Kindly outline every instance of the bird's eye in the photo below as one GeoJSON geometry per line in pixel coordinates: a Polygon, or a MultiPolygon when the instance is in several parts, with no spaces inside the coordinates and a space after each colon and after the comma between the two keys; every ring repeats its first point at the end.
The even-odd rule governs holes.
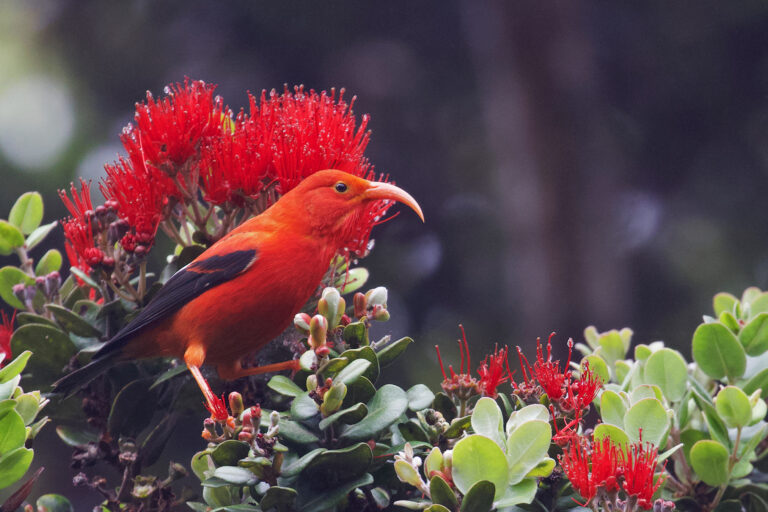
{"type": "Polygon", "coordinates": [[[348,188],[346,184],[342,182],[337,182],[334,187],[337,192],[342,193],[346,192],[348,188]]]}

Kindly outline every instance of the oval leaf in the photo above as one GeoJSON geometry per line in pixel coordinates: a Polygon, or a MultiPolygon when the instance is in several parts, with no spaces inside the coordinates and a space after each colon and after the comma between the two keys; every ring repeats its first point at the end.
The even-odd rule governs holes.
{"type": "Polygon", "coordinates": [[[53,304],[46,304],[46,309],[51,312],[59,325],[66,331],[79,336],[90,338],[99,338],[102,334],[99,330],[77,314],[61,306],[53,304]]]}
{"type": "Polygon", "coordinates": [[[734,334],[726,327],[719,323],[707,323],[699,326],[693,336],[692,348],[693,358],[705,374],[714,379],[721,379],[725,378],[734,379],[742,376],[746,368],[746,354],[741,344],[734,334]]]}
{"type": "Polygon", "coordinates": [[[727,386],[720,391],[715,399],[715,406],[716,410],[728,427],[733,428],[743,427],[750,423],[752,416],[752,410],[749,398],[742,390],[734,386],[727,386]]]}
{"type": "Polygon", "coordinates": [[[691,465],[700,479],[710,486],[717,487],[727,482],[729,477],[728,472],[728,464],[729,454],[727,449],[721,444],[716,441],[710,440],[702,440],[695,443],[690,451],[690,459],[691,465]]]}
{"type": "Polygon", "coordinates": [[[624,430],[629,437],[634,442],[638,442],[642,439],[643,442],[649,442],[659,447],[668,429],[670,421],[665,409],[661,402],[654,398],[646,398],[635,403],[626,413],[624,419],[624,430]]]}
{"type": "Polygon", "coordinates": [[[523,423],[511,433],[507,440],[506,454],[509,467],[509,484],[518,484],[528,473],[546,458],[551,442],[551,429],[548,422],[537,420],[523,423]]]}
{"type": "Polygon", "coordinates": [[[211,453],[211,458],[217,466],[236,466],[239,461],[247,457],[249,452],[249,445],[245,442],[233,440],[227,440],[215,447],[211,453]]]}
{"type": "Polygon", "coordinates": [[[15,358],[8,364],[0,370],[0,384],[7,382],[21,373],[25,367],[32,353],[29,351],[24,351],[15,358]]]}
{"type": "Polygon", "coordinates": [[[274,375],[266,385],[271,389],[285,396],[296,397],[304,391],[300,387],[287,377],[282,375],[274,375]]]}
{"type": "Polygon", "coordinates": [[[28,192],[21,195],[14,204],[9,215],[9,222],[18,228],[25,234],[30,234],[39,226],[42,220],[44,208],[42,196],[37,192],[28,192]]]}
{"type": "Polygon", "coordinates": [[[483,480],[476,483],[472,487],[465,495],[459,512],[489,512],[492,508],[497,488],[493,482],[483,480]]]}
{"type": "Polygon", "coordinates": [[[13,294],[13,287],[18,284],[34,285],[34,279],[27,275],[18,268],[11,266],[7,266],[0,269],[0,297],[13,308],[23,310],[27,307],[13,294]]]}
{"type": "Polygon", "coordinates": [[[453,452],[453,464],[452,475],[457,488],[466,495],[474,485],[481,481],[491,482],[495,487],[495,494],[491,496],[491,500],[500,498],[505,492],[508,482],[509,467],[506,456],[498,444],[484,436],[475,434],[461,439],[455,446],[453,452]]]}
{"type": "Polygon", "coordinates": [[[310,479],[315,484],[326,484],[331,486],[358,476],[366,471],[373,459],[373,453],[368,443],[360,443],[346,448],[335,450],[327,450],[314,457],[307,465],[302,472],[302,477],[310,479]]]}
{"type": "Polygon", "coordinates": [[[44,276],[52,272],[60,270],[63,262],[62,254],[57,249],[52,249],[43,254],[35,268],[35,274],[38,276],[44,276]]]}
{"type": "Polygon", "coordinates": [[[424,384],[417,384],[407,390],[407,394],[409,403],[409,409],[415,412],[430,407],[435,397],[434,393],[424,384]]]}
{"type": "Polygon", "coordinates": [[[24,239],[23,235],[19,229],[10,223],[4,220],[0,220],[0,255],[7,256],[13,253],[16,248],[22,247],[24,243],[24,239]]]}
{"type": "Polygon", "coordinates": [[[21,479],[28,469],[33,459],[33,450],[21,447],[0,457],[0,489],[7,487],[21,479]]]}
{"type": "Polygon", "coordinates": [[[28,251],[32,249],[45,239],[45,238],[57,225],[59,221],[54,221],[50,223],[40,226],[33,231],[26,239],[26,247],[28,251]]]}
{"type": "Polygon", "coordinates": [[[687,386],[687,364],[681,355],[677,352],[668,348],[663,348],[653,353],[646,362],[644,372],[645,381],[650,384],[655,384],[660,388],[666,398],[671,401],[679,401],[685,394],[687,386]]]}
{"type": "Polygon", "coordinates": [[[352,440],[368,440],[375,437],[379,433],[383,431],[398,419],[408,409],[408,398],[406,392],[397,386],[387,383],[378,390],[371,401],[367,404],[368,414],[362,421],[347,428],[341,435],[341,439],[352,440]]]}
{"type": "Polygon", "coordinates": [[[471,417],[471,425],[476,434],[479,434],[494,440],[503,450],[504,446],[504,440],[502,436],[503,417],[500,408],[492,398],[484,397],[479,399],[474,408],[471,417]]]}
{"type": "Polygon", "coordinates": [[[0,458],[9,453],[19,448],[23,447],[26,439],[26,433],[25,424],[20,414],[13,410],[5,413],[0,419],[0,458]]]}
{"type": "Polygon", "coordinates": [[[739,334],[739,340],[742,344],[746,352],[750,356],[757,356],[762,354],[768,350],[768,313],[760,313],[747,324],[743,328],[739,334]]]}
{"type": "Polygon", "coordinates": [[[627,408],[623,398],[616,392],[609,390],[604,390],[600,399],[600,415],[604,423],[614,425],[620,428],[623,428],[623,421],[627,408]]]}

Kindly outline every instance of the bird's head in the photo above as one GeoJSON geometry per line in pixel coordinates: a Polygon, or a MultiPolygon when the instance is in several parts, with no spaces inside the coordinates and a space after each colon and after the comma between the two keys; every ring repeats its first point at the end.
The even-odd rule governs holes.
{"type": "Polygon", "coordinates": [[[365,218],[376,210],[374,206],[377,202],[386,201],[400,202],[410,207],[423,221],[424,217],[421,208],[412,196],[400,188],[392,184],[367,180],[339,170],[326,170],[317,172],[302,180],[300,184],[283,196],[279,203],[285,202],[293,212],[301,212],[307,227],[316,234],[332,238],[342,244],[350,242],[363,223],[372,223],[373,219],[365,218]]]}

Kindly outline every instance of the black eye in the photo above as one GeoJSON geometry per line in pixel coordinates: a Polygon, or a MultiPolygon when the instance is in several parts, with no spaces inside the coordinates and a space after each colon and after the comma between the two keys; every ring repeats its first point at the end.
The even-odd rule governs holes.
{"type": "Polygon", "coordinates": [[[337,192],[342,193],[346,192],[348,187],[347,186],[346,184],[342,182],[338,182],[334,187],[337,192]]]}

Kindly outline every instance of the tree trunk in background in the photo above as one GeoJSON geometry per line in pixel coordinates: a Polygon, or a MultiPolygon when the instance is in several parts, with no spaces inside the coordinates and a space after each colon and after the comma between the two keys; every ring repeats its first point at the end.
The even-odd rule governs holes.
{"type": "Polygon", "coordinates": [[[615,137],[602,127],[601,119],[608,108],[601,102],[597,72],[593,59],[591,43],[581,24],[584,18],[578,4],[526,2],[475,2],[468,0],[460,5],[466,36],[477,71],[482,109],[489,149],[495,160],[495,183],[500,221],[506,236],[505,299],[521,317],[520,331],[525,335],[544,335],[552,328],[570,336],[579,337],[585,321],[596,322],[601,329],[620,327],[630,319],[620,317],[629,299],[626,265],[614,241],[615,227],[612,212],[616,210],[621,166],[618,162],[615,137]]]}

